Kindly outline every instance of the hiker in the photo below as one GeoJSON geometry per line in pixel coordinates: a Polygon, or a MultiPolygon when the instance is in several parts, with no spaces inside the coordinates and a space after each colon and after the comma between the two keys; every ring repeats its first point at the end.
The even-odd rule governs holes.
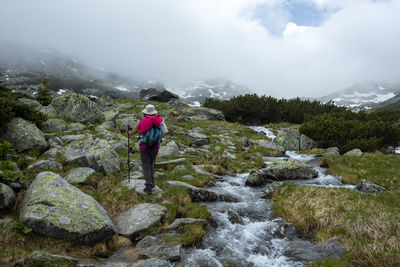
{"type": "Polygon", "coordinates": [[[166,134],[168,130],[165,124],[164,120],[156,110],[154,105],[148,104],[144,110],[142,110],[143,115],[143,119],[139,121],[136,125],[132,130],[128,131],[128,134],[135,134],[139,131],[142,136],[140,140],[140,153],[143,171],[145,179],[145,187],[144,191],[150,195],[152,190],[155,186],[154,181],[154,164],[157,156],[161,141],[161,135],[166,134]],[[159,128],[160,137],[155,143],[151,145],[146,144],[144,138],[146,133],[152,129],[153,125],[159,128]]]}

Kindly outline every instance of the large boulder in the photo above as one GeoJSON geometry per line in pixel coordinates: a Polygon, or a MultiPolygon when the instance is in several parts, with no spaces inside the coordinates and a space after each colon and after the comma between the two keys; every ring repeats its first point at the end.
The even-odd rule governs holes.
{"type": "MultiPolygon", "coordinates": [[[[102,128],[98,128],[98,136],[105,140],[109,141],[108,142],[113,148],[117,153],[128,150],[128,138],[120,134],[114,133],[110,131],[106,130],[102,128]]],[[[133,140],[131,142],[133,143],[137,140],[133,140]]]]}
{"type": "Polygon", "coordinates": [[[161,145],[159,150],[158,155],[159,157],[168,158],[172,156],[178,155],[179,153],[179,148],[175,141],[171,141],[165,145],[161,145]]]}
{"type": "Polygon", "coordinates": [[[336,147],[331,147],[327,148],[325,153],[321,155],[324,156],[339,156],[340,154],[339,149],[336,147]]]}
{"type": "Polygon", "coordinates": [[[66,131],[68,127],[68,125],[64,120],[60,119],[49,119],[44,123],[43,127],[43,130],[47,132],[57,132],[66,131]]]}
{"type": "Polygon", "coordinates": [[[251,186],[258,186],[265,185],[268,181],[277,180],[286,180],[307,179],[311,179],[317,177],[318,175],[317,171],[310,166],[302,162],[292,159],[286,161],[285,160],[273,162],[268,166],[266,168],[251,172],[248,177],[246,181],[246,185],[251,186]]]}
{"type": "Polygon", "coordinates": [[[6,209],[11,208],[14,204],[16,200],[16,195],[12,189],[8,186],[2,183],[0,183],[0,209],[6,209]]]}
{"type": "Polygon", "coordinates": [[[254,143],[264,148],[275,150],[282,152],[284,152],[286,149],[282,146],[272,142],[264,139],[259,139],[261,140],[255,140],[254,143]]]}
{"type": "Polygon", "coordinates": [[[183,120],[189,121],[208,120],[225,120],[225,118],[223,112],[218,110],[209,108],[201,107],[190,107],[192,108],[185,109],[183,113],[179,116],[183,120]]]}
{"type": "Polygon", "coordinates": [[[55,110],[57,117],[71,120],[83,123],[88,122],[101,122],[105,121],[105,117],[103,113],[100,109],[96,102],[92,101],[87,97],[83,95],[74,93],[68,93],[55,98],[52,102],[51,105],[55,110]]]}
{"type": "Polygon", "coordinates": [[[120,170],[120,160],[118,154],[114,150],[112,146],[105,140],[96,138],[90,135],[85,135],[85,137],[77,140],[73,141],[63,149],[63,154],[66,159],[66,164],[79,164],[83,166],[92,168],[99,172],[107,173],[111,173],[120,170]]]}
{"type": "Polygon", "coordinates": [[[155,204],[143,203],[127,211],[119,216],[115,220],[118,234],[125,236],[133,240],[140,234],[147,230],[149,228],[158,224],[163,220],[164,216],[167,211],[166,207],[155,204]]]}
{"type": "Polygon", "coordinates": [[[27,191],[20,210],[20,219],[24,225],[31,228],[35,232],[42,235],[59,239],[67,239],[73,241],[87,244],[91,244],[110,237],[115,233],[114,226],[105,209],[95,200],[70,184],[59,175],[52,172],[41,172],[36,177],[29,187],[27,191]]]}
{"type": "Polygon", "coordinates": [[[144,89],[140,91],[140,99],[155,101],[160,102],[170,102],[170,101],[175,99],[179,99],[180,98],[176,95],[172,93],[167,90],[159,90],[155,88],[152,88],[148,89],[144,89]]]}
{"type": "Polygon", "coordinates": [[[175,186],[180,186],[186,189],[188,192],[193,202],[210,202],[214,201],[221,200],[228,202],[234,202],[238,200],[233,197],[233,196],[226,194],[218,193],[208,189],[196,187],[192,185],[179,181],[169,181],[166,183],[166,187],[169,188],[175,186]]]}
{"type": "Polygon", "coordinates": [[[45,151],[47,148],[47,143],[44,135],[36,126],[36,125],[21,118],[15,118],[6,125],[4,133],[1,138],[1,139],[9,141],[13,146],[13,147],[18,153],[21,152],[32,149],[38,149],[41,151],[45,151]]]}
{"type": "Polygon", "coordinates": [[[283,147],[287,150],[305,150],[314,148],[318,147],[315,141],[303,134],[300,134],[298,131],[291,128],[284,128],[280,130],[279,130],[278,134],[274,140],[275,143],[283,147]]]}
{"type": "Polygon", "coordinates": [[[362,151],[359,149],[354,149],[352,150],[351,150],[345,153],[344,156],[347,156],[360,157],[363,155],[362,151]]]}

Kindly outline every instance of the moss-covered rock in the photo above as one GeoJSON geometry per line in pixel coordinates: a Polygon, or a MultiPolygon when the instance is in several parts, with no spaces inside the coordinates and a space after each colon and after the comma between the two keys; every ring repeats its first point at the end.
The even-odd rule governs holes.
{"type": "Polygon", "coordinates": [[[18,263],[14,266],[33,266],[31,267],[40,266],[77,266],[78,262],[79,261],[73,258],[60,255],[55,255],[40,251],[35,251],[30,255],[23,260],[16,262],[18,263]]]}
{"type": "Polygon", "coordinates": [[[83,95],[72,93],[67,93],[56,98],[52,101],[51,105],[54,109],[56,113],[56,116],[60,118],[71,119],[71,120],[83,123],[86,122],[105,122],[105,117],[103,113],[100,109],[97,103],[91,100],[87,97],[83,95]]]}
{"type": "Polygon", "coordinates": [[[283,147],[287,150],[306,150],[314,148],[316,148],[317,144],[310,138],[303,134],[300,134],[297,130],[290,128],[284,128],[280,130],[279,130],[278,134],[275,139],[274,142],[279,145],[283,147]]]}
{"type": "Polygon", "coordinates": [[[284,160],[271,163],[268,167],[257,171],[251,172],[249,176],[246,181],[246,185],[251,186],[260,186],[265,184],[269,181],[276,180],[286,180],[307,179],[311,179],[317,177],[318,173],[310,166],[302,162],[292,159],[288,159],[290,160],[284,161],[284,160]]]}
{"type": "Polygon", "coordinates": [[[63,155],[66,159],[66,164],[78,164],[85,167],[89,167],[94,169],[97,171],[105,173],[109,172],[110,173],[120,170],[120,160],[118,155],[110,144],[105,140],[96,138],[90,135],[84,135],[83,137],[73,141],[62,150],[63,155]]]}
{"type": "Polygon", "coordinates": [[[106,238],[110,237],[115,233],[114,226],[105,209],[96,201],[91,197],[70,184],[60,176],[52,172],[43,172],[38,174],[28,189],[22,204],[20,211],[20,219],[26,226],[31,228],[36,233],[55,238],[68,240],[90,244],[106,238]]]}
{"type": "Polygon", "coordinates": [[[96,171],[91,168],[85,167],[79,167],[81,168],[76,168],[72,170],[69,173],[65,178],[69,183],[74,184],[85,183],[86,179],[92,174],[96,171]]]}
{"type": "Polygon", "coordinates": [[[36,126],[36,125],[21,118],[15,118],[8,123],[4,132],[0,139],[4,139],[11,143],[13,147],[17,152],[21,152],[32,149],[38,149],[41,151],[47,150],[47,143],[44,135],[36,126]]]}
{"type": "Polygon", "coordinates": [[[161,157],[166,158],[170,158],[168,157],[174,156],[179,154],[179,148],[175,141],[171,141],[165,145],[162,144],[159,150],[158,156],[161,157]]]}

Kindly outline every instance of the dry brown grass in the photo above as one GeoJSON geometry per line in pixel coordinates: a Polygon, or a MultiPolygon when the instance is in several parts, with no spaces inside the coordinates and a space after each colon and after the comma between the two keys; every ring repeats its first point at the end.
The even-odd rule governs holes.
{"type": "Polygon", "coordinates": [[[295,224],[298,229],[305,233],[315,233],[315,241],[322,242],[334,236],[338,236],[347,249],[350,259],[359,264],[378,266],[393,266],[400,262],[400,207],[391,206],[372,195],[362,194],[346,189],[332,189],[300,186],[291,184],[285,184],[275,191],[273,198],[274,204],[274,213],[295,224]]]}

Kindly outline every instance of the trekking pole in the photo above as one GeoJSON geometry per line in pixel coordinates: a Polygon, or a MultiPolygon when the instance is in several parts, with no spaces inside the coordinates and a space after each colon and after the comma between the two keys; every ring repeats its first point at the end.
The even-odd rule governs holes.
{"type": "Polygon", "coordinates": [[[131,166],[130,165],[130,136],[129,132],[131,129],[129,125],[128,126],[128,152],[127,150],[128,154],[128,179],[130,179],[130,170],[131,166]]]}

